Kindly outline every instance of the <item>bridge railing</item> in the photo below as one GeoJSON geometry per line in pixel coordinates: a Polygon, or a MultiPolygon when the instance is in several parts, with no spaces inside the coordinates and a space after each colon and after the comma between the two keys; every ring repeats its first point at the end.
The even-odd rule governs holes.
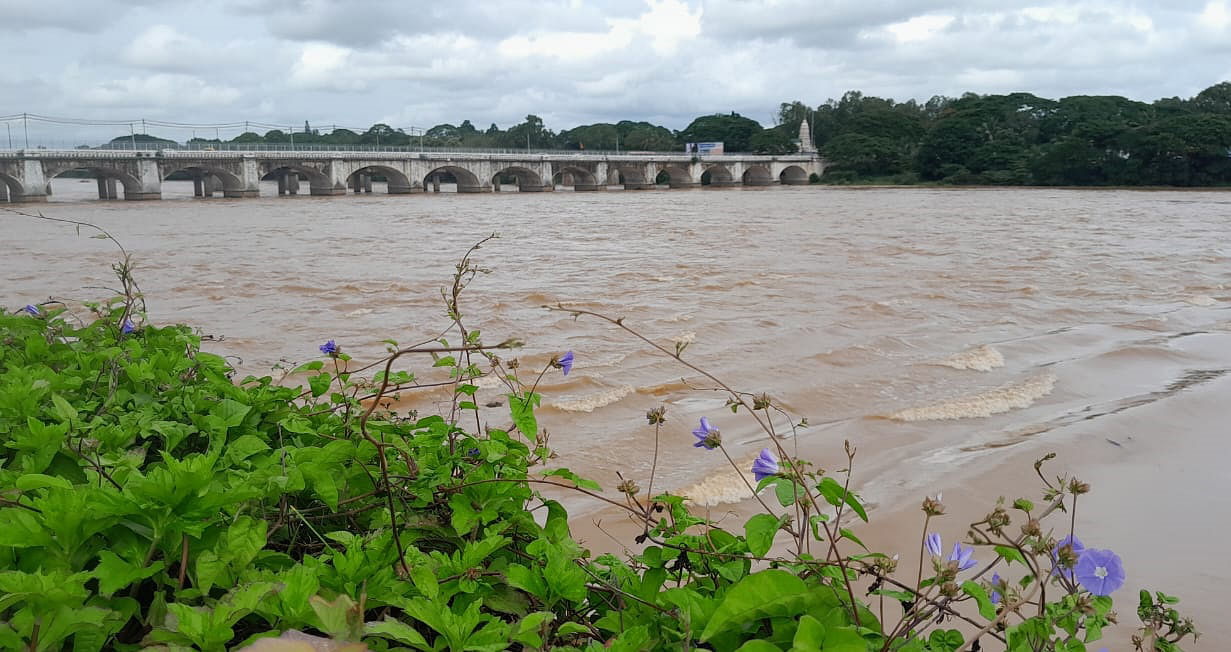
{"type": "Polygon", "coordinates": [[[375,152],[398,153],[463,153],[486,154],[554,154],[571,153],[601,155],[651,154],[657,155],[681,154],[681,151],[652,151],[544,149],[532,148],[485,148],[398,146],[362,144],[278,143],[206,143],[128,142],[119,141],[105,144],[89,149],[119,151],[155,151],[159,150],[196,152],[207,151],[252,152],[279,152],[283,151],[308,152],[375,152]]]}

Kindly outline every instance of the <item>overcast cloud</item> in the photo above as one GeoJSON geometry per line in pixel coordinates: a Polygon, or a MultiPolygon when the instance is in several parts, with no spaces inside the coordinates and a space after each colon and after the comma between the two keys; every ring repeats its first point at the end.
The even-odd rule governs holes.
{"type": "Polygon", "coordinates": [[[699,114],[736,111],[769,125],[780,101],[799,100],[814,106],[852,89],[899,100],[944,95],[1025,91],[1052,98],[1075,94],[1114,94],[1147,101],[1170,96],[1189,97],[1218,81],[1231,80],[1231,0],[1069,1],[947,0],[507,0],[497,3],[470,0],[424,3],[383,0],[218,0],[208,3],[118,0],[0,0],[0,115],[26,112],[103,119],[151,118],[190,123],[256,121],[300,126],[305,122],[363,127],[379,121],[403,128],[470,119],[475,125],[508,127],[534,112],[555,130],[598,121],[641,118],[679,130],[699,114]]]}

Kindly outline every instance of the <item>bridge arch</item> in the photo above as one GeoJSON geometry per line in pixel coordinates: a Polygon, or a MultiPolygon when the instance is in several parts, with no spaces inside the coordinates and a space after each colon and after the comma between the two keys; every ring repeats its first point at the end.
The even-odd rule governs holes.
{"type": "Polygon", "coordinates": [[[492,180],[493,190],[499,187],[501,177],[512,176],[516,179],[519,192],[538,191],[546,190],[544,181],[539,174],[527,168],[519,166],[510,166],[497,171],[493,176],[492,180]]]}
{"type": "Polygon", "coordinates": [[[50,190],[52,180],[69,172],[82,171],[90,173],[93,177],[99,181],[99,192],[100,198],[111,199],[119,199],[118,194],[114,192],[116,183],[122,186],[125,199],[139,197],[142,193],[141,182],[133,175],[118,169],[94,165],[65,163],[57,165],[48,165],[44,170],[44,177],[47,183],[48,197],[52,194],[50,190]],[[104,197],[104,188],[111,195],[104,197]]]}
{"type": "Polygon", "coordinates": [[[796,165],[791,165],[783,169],[779,176],[780,183],[784,185],[805,185],[809,183],[809,177],[808,172],[801,167],[796,165]]]}
{"type": "Polygon", "coordinates": [[[482,183],[476,174],[465,168],[453,165],[443,165],[433,169],[423,178],[423,186],[426,191],[431,186],[432,191],[439,192],[441,183],[446,182],[445,176],[452,177],[456,185],[456,192],[462,193],[469,192],[483,192],[482,183]]]}
{"type": "Polygon", "coordinates": [[[20,202],[23,194],[21,183],[16,178],[0,172],[0,203],[11,202],[20,202]]]}
{"type": "Polygon", "coordinates": [[[594,173],[581,167],[567,166],[557,170],[553,176],[553,185],[570,186],[575,190],[579,187],[587,189],[597,189],[599,185],[606,185],[606,179],[600,181],[594,173]]]}
{"type": "Polygon", "coordinates": [[[686,168],[671,164],[659,165],[659,170],[656,176],[655,184],[664,182],[672,188],[678,188],[695,186],[697,183],[686,168]]]}
{"type": "Polygon", "coordinates": [[[260,181],[276,181],[291,171],[297,174],[296,183],[299,175],[309,180],[311,195],[327,195],[334,194],[332,182],[328,176],[319,170],[309,166],[278,161],[262,162],[258,168],[259,177],[260,181]]]}
{"type": "Polygon", "coordinates": [[[742,182],[744,186],[765,186],[772,185],[774,180],[770,171],[767,167],[759,165],[755,165],[747,168],[742,176],[742,182]]]}
{"type": "Polygon", "coordinates": [[[221,167],[209,165],[202,165],[193,163],[182,166],[171,165],[160,168],[161,181],[166,181],[171,175],[181,172],[187,172],[193,176],[195,196],[202,196],[201,189],[195,187],[197,183],[203,186],[210,186],[210,197],[214,189],[210,176],[217,179],[225,196],[232,197],[243,196],[244,182],[233,173],[221,167]]]}
{"type": "Polygon", "coordinates": [[[725,165],[719,164],[707,166],[701,176],[700,182],[702,186],[721,187],[735,185],[735,180],[731,172],[725,165]]]}
{"type": "Polygon", "coordinates": [[[653,179],[646,179],[644,166],[630,165],[613,165],[609,167],[609,183],[613,181],[617,184],[623,185],[624,189],[648,189],[653,188],[653,179]]]}
{"type": "Polygon", "coordinates": [[[386,189],[389,194],[403,194],[411,192],[411,182],[405,173],[392,167],[381,165],[370,165],[354,171],[347,178],[347,187],[354,188],[361,186],[370,193],[370,176],[383,176],[386,181],[386,189]]]}

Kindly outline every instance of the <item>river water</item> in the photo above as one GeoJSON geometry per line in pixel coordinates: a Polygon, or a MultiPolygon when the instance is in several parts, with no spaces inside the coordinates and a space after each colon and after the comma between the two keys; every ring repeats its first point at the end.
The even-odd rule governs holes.
{"type": "MultiPolygon", "coordinates": [[[[719,455],[692,448],[690,430],[707,414],[740,464],[767,442],[748,415],[733,415],[708,382],[606,323],[542,309],[558,302],[608,314],[670,348],[687,341],[686,358],[741,390],[766,393],[809,424],[787,444],[827,468],[842,468],[841,442],[849,438],[861,448],[857,483],[868,502],[889,506],[913,499],[959,473],[990,468],[1001,457],[1081,438],[1106,439],[1107,455],[1121,455],[1139,441],[1175,435],[1132,428],[1131,410],[1150,404],[1165,414],[1171,398],[1218,381],[1231,367],[1231,193],[1044,189],[1005,190],[781,188],[588,193],[384,195],[278,198],[193,200],[189,184],[167,183],[164,202],[98,202],[94,182],[57,179],[45,214],[94,222],[110,230],[135,255],[152,322],[184,321],[222,339],[208,348],[234,357],[243,372],[259,374],[317,357],[317,345],[332,338],[359,361],[379,357],[387,337],[406,343],[427,340],[447,325],[439,293],[466,247],[493,231],[501,235],[476,254],[487,269],[462,298],[469,328],[481,328],[487,344],[518,336],[527,343],[518,355],[525,370],[541,367],[552,355],[572,349],[577,362],[567,379],[553,370],[544,377],[541,417],[562,464],[613,489],[618,471],[646,486],[655,438],[643,414],[661,403],[667,407],[656,488],[684,491],[700,505],[717,506],[748,499],[747,489],[719,455]]],[[[76,236],[70,227],[3,215],[6,253],[0,264],[10,309],[51,297],[98,299],[116,254],[105,241],[76,236]]],[[[1206,427],[1226,429],[1225,412],[1196,416],[1206,427]]],[[[505,426],[508,412],[485,410],[484,421],[505,426]]],[[[582,516],[597,507],[573,497],[569,509],[582,516]]],[[[504,398],[491,384],[480,402],[504,398]]],[[[448,397],[423,393],[420,408],[448,397]]],[[[1225,497],[1209,506],[1231,517],[1225,497]]],[[[432,378],[426,360],[412,368],[432,378]]]]}

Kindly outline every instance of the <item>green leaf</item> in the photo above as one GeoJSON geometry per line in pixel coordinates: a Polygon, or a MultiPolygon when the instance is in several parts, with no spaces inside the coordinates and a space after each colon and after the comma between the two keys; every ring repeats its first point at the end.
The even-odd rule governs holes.
{"type": "Polygon", "coordinates": [[[804,497],[807,493],[798,484],[787,478],[769,478],[763,479],[763,483],[773,482],[775,490],[775,495],[781,506],[788,507],[792,505],[799,499],[804,497]]]}
{"type": "Polygon", "coordinates": [[[53,404],[52,414],[61,422],[71,422],[77,420],[78,414],[77,410],[66,400],[57,394],[52,394],[51,397],[53,404]]]}
{"type": "Polygon", "coordinates": [[[578,487],[595,491],[601,491],[601,486],[597,483],[580,476],[566,468],[561,468],[544,472],[543,475],[547,477],[553,476],[566,478],[571,481],[578,487]]]}
{"type": "Polygon", "coordinates": [[[408,624],[388,617],[383,621],[374,621],[365,623],[364,632],[367,635],[384,637],[422,650],[428,650],[432,648],[424,637],[418,631],[408,624]]]}
{"type": "Polygon", "coordinates": [[[514,640],[528,646],[537,648],[543,645],[541,630],[544,624],[556,617],[552,612],[540,611],[526,615],[518,624],[513,636],[514,640]]]}
{"type": "Polygon", "coordinates": [[[214,408],[211,413],[221,418],[228,428],[239,426],[252,408],[249,406],[231,399],[223,399],[221,403],[214,408]]]}
{"type": "Polygon", "coordinates": [[[801,650],[820,650],[824,642],[825,628],[817,619],[810,615],[806,614],[800,618],[793,642],[794,648],[801,650]]]}
{"type": "Polygon", "coordinates": [[[852,532],[848,529],[842,527],[840,530],[840,538],[844,538],[850,540],[866,550],[868,550],[867,546],[852,532]]]}
{"type": "Polygon", "coordinates": [[[762,513],[753,516],[746,522],[744,527],[749,550],[753,556],[763,557],[772,546],[776,534],[783,522],[783,518],[768,514],[762,513]]]}
{"type": "Polygon", "coordinates": [[[558,637],[569,636],[579,634],[587,634],[591,632],[586,626],[579,623],[570,621],[561,624],[556,631],[558,637]]]}
{"type": "Polygon", "coordinates": [[[452,356],[443,356],[435,361],[432,366],[435,367],[456,366],[456,359],[452,356]]]}
{"type": "Polygon", "coordinates": [[[834,506],[838,506],[844,503],[857,513],[862,520],[867,522],[868,518],[867,514],[863,507],[857,499],[833,478],[825,477],[817,487],[827,502],[834,506]]]}
{"type": "Polygon", "coordinates": [[[944,630],[936,629],[931,632],[928,641],[931,652],[952,652],[963,645],[964,639],[961,633],[957,630],[944,630]]]}
{"type": "Polygon", "coordinates": [[[68,481],[62,478],[36,473],[23,475],[17,478],[15,486],[22,491],[31,491],[44,488],[52,487],[62,489],[71,490],[72,486],[68,481]]]}
{"type": "Polygon", "coordinates": [[[982,617],[989,620],[994,619],[996,614],[996,607],[991,601],[984,588],[978,584],[972,581],[965,581],[961,586],[964,593],[975,599],[979,607],[979,612],[982,617]]]}
{"type": "Polygon", "coordinates": [[[117,591],[135,582],[150,577],[164,568],[164,561],[157,561],[144,568],[129,563],[108,550],[104,550],[99,553],[99,563],[91,573],[98,579],[99,593],[105,597],[109,597],[117,591]]]}
{"type": "Polygon", "coordinates": [[[1016,561],[1024,565],[1027,565],[1024,558],[1017,549],[1011,547],[998,545],[993,547],[1000,557],[1006,560],[1006,562],[1011,562],[1016,561]]]}
{"type": "Polygon", "coordinates": [[[319,397],[328,392],[333,380],[332,376],[328,373],[323,373],[309,378],[309,384],[313,397],[319,397]]]}
{"type": "Polygon", "coordinates": [[[811,592],[802,580],[791,573],[782,570],[770,569],[747,576],[728,589],[701,636],[701,641],[706,641],[724,631],[741,627],[744,623],[766,617],[795,617],[803,612],[810,599],[811,592]]]}
{"type": "Polygon", "coordinates": [[[826,652],[867,652],[869,647],[867,643],[853,626],[827,629],[822,649],[826,652]]]}
{"type": "Polygon", "coordinates": [[[537,421],[533,410],[540,404],[541,396],[536,393],[529,393],[525,398],[521,397],[515,394],[508,395],[511,416],[516,427],[526,438],[538,442],[537,432],[538,433],[537,421]]]}
{"type": "Polygon", "coordinates": [[[760,639],[754,639],[746,642],[735,650],[738,652],[782,652],[781,648],[767,641],[760,639]]]}

